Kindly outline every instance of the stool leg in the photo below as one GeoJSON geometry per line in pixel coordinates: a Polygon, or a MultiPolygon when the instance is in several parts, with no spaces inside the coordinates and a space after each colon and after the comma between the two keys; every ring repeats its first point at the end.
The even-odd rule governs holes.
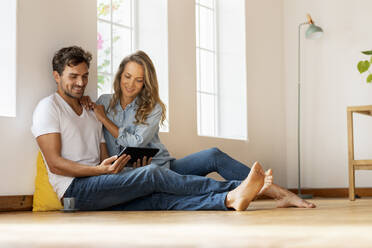
{"type": "Polygon", "coordinates": [[[347,119],[348,139],[348,157],[349,177],[349,199],[353,201],[354,199],[355,201],[355,172],[353,163],[354,159],[354,148],[353,129],[353,112],[351,111],[347,111],[347,119]]]}
{"type": "Polygon", "coordinates": [[[349,200],[354,201],[355,199],[355,171],[353,165],[354,164],[349,164],[349,200]]]}

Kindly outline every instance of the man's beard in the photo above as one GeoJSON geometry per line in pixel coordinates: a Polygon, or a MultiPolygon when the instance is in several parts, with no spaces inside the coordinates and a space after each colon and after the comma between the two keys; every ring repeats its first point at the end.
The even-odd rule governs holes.
{"type": "Polygon", "coordinates": [[[79,99],[84,95],[85,87],[82,91],[82,94],[78,96],[73,95],[72,93],[67,90],[64,86],[65,86],[64,82],[62,80],[62,89],[65,95],[71,98],[78,99],[79,99]]]}
{"type": "Polygon", "coordinates": [[[64,89],[64,94],[69,97],[76,99],[80,99],[83,95],[83,94],[80,96],[75,96],[71,94],[65,90],[64,89]]]}

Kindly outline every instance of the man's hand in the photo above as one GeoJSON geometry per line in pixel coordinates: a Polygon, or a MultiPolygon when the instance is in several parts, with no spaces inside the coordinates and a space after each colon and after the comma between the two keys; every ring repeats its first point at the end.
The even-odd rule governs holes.
{"type": "Polygon", "coordinates": [[[150,157],[147,161],[147,157],[145,155],[142,160],[142,164],[141,165],[141,161],[139,158],[134,164],[133,162],[133,167],[136,168],[150,164],[152,160],[152,157],[150,157]]]}
{"type": "Polygon", "coordinates": [[[101,170],[103,175],[104,174],[115,174],[119,173],[123,169],[130,159],[131,158],[130,155],[123,154],[119,159],[116,155],[103,160],[102,163],[98,166],[101,170]]]}

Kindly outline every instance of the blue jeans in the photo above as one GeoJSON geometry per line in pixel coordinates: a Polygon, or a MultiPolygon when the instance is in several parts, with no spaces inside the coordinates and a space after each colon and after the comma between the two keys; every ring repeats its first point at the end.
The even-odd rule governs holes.
{"type": "Polygon", "coordinates": [[[105,209],[112,210],[166,210],[170,209],[177,210],[227,210],[225,203],[225,199],[228,192],[240,185],[241,181],[227,181],[221,182],[205,177],[190,175],[181,175],[169,169],[152,164],[150,165],[116,174],[79,178],[75,178],[65,193],[64,197],[75,197],[75,207],[81,210],[101,210],[105,209]]]}
{"type": "Polygon", "coordinates": [[[243,164],[235,160],[226,154],[221,151],[217,148],[212,148],[192,154],[185,157],[184,158],[171,161],[170,165],[170,169],[182,175],[192,175],[205,176],[212,172],[216,172],[222,176],[226,180],[243,180],[247,177],[250,172],[250,168],[243,164]]]}

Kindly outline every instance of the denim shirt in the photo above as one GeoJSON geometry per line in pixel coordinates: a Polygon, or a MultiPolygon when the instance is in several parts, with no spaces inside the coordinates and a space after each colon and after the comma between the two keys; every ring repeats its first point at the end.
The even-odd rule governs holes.
{"type": "Polygon", "coordinates": [[[136,103],[137,98],[127,105],[125,109],[121,108],[120,100],[115,107],[116,113],[112,110],[108,111],[110,101],[113,95],[111,94],[104,94],[99,97],[95,104],[104,105],[107,117],[119,128],[119,134],[117,138],[114,138],[108,130],[103,126],[103,131],[109,155],[112,156],[118,154],[122,148],[128,146],[137,147],[158,148],[159,152],[153,157],[152,162],[158,165],[169,167],[170,161],[173,160],[165,146],[161,142],[158,134],[159,130],[159,124],[161,119],[162,109],[158,103],[151,113],[147,116],[146,123],[149,125],[143,124],[134,124],[135,120],[135,116],[138,106],[136,103]]]}

